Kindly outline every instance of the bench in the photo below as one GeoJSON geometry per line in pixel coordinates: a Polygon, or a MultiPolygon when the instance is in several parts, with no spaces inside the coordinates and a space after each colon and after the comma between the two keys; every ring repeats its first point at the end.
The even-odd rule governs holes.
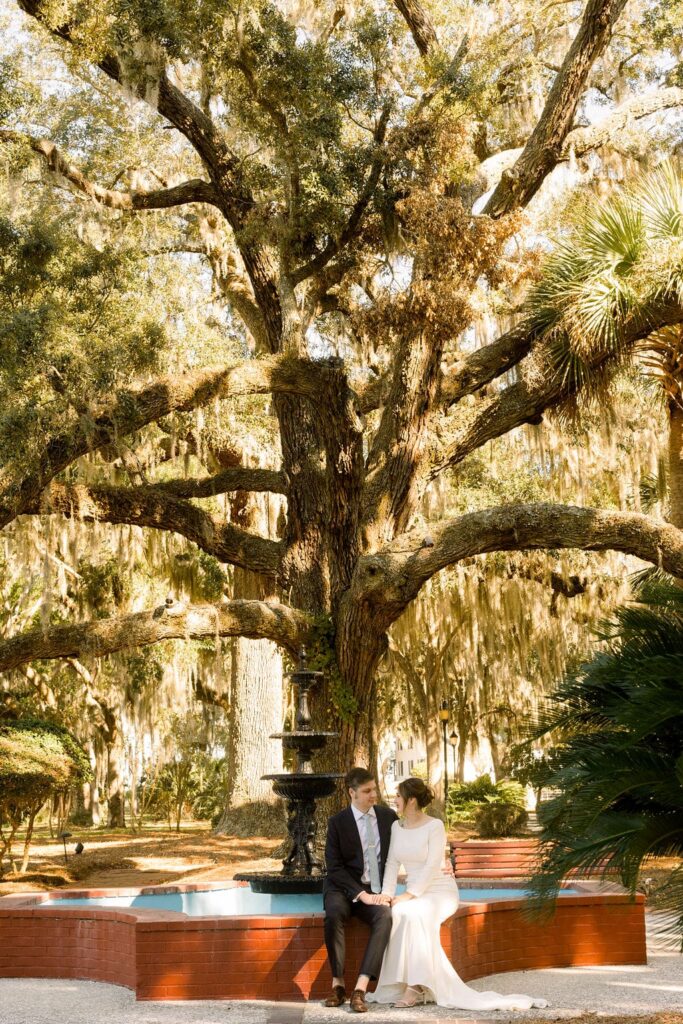
{"type": "Polygon", "coordinates": [[[476,840],[456,841],[451,843],[451,853],[455,877],[493,878],[526,878],[531,874],[533,863],[538,853],[538,845],[535,839],[514,839],[512,840],[476,840]]]}
{"type": "MultiPolygon", "coordinates": [[[[455,841],[450,844],[455,878],[499,879],[504,878],[528,878],[533,872],[534,864],[538,855],[538,842],[535,838],[520,839],[476,840],[455,841]]],[[[604,870],[604,864],[596,867],[590,872],[573,870],[568,873],[568,877],[596,875],[601,876],[604,870]]]]}

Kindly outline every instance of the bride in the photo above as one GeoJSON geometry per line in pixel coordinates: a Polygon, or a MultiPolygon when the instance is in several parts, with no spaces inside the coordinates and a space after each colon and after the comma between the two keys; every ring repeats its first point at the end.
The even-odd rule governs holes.
{"type": "Polygon", "coordinates": [[[433,799],[433,791],[420,779],[410,778],[399,783],[396,808],[403,820],[394,822],[384,875],[382,895],[392,898],[392,928],[375,991],[367,996],[367,1001],[400,1006],[412,1006],[419,1001],[434,1001],[438,1006],[477,1010],[522,1009],[547,1006],[547,1001],[523,995],[503,995],[493,992],[478,992],[462,981],[447,958],[440,942],[440,925],[454,913],[459,903],[458,889],[454,878],[442,872],[446,835],[442,821],[425,814],[423,810],[433,799]],[[407,892],[395,896],[397,876],[400,863],[407,872],[407,892]]]}

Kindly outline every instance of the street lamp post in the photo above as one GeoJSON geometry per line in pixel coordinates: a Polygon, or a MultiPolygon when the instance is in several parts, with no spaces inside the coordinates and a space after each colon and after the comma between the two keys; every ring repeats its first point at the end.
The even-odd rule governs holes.
{"type": "Polygon", "coordinates": [[[440,706],[439,715],[442,727],[443,743],[444,775],[444,808],[447,804],[448,796],[448,764],[447,753],[448,735],[447,728],[450,715],[449,706],[449,700],[443,699],[440,706]]]}
{"type": "Polygon", "coordinates": [[[457,733],[453,730],[450,734],[449,739],[450,747],[451,745],[453,764],[453,779],[455,780],[457,774],[456,769],[456,757],[455,750],[458,740],[457,733]]]}

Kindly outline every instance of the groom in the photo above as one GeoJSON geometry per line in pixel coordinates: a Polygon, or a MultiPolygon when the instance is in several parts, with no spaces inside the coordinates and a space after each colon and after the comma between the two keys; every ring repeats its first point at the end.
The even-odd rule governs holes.
{"type": "Polygon", "coordinates": [[[344,980],[345,926],[350,917],[357,917],[371,929],[360,970],[350,1001],[351,1010],[360,1013],[368,1011],[365,996],[370,979],[378,976],[392,927],[390,897],[381,895],[382,881],[390,840],[391,827],[397,816],[393,810],[376,804],[378,797],[377,785],[373,774],[364,768],[354,767],[345,776],[345,786],[350,799],[350,806],[329,819],[325,854],[327,873],[324,885],[325,939],[332,975],[332,992],[323,1005],[333,1007],[342,1005],[346,999],[344,980]]]}

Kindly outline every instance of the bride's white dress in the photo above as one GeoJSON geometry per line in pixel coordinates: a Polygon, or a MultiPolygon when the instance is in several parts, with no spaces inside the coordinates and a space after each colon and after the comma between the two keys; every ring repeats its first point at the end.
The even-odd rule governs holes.
{"type": "Polygon", "coordinates": [[[437,819],[431,819],[421,826],[409,829],[396,822],[392,826],[391,841],[384,874],[383,893],[394,896],[399,867],[402,863],[407,875],[407,890],[416,898],[398,903],[392,909],[392,931],[385,953],[375,992],[367,995],[367,1001],[386,1004],[398,1001],[403,997],[406,985],[413,987],[420,986],[428,990],[427,998],[440,1006],[472,1010],[523,1009],[547,1006],[547,1001],[524,995],[504,995],[493,992],[479,992],[464,983],[451,965],[440,943],[440,925],[456,911],[459,901],[458,888],[454,878],[443,873],[446,834],[443,823],[437,819]]]}

